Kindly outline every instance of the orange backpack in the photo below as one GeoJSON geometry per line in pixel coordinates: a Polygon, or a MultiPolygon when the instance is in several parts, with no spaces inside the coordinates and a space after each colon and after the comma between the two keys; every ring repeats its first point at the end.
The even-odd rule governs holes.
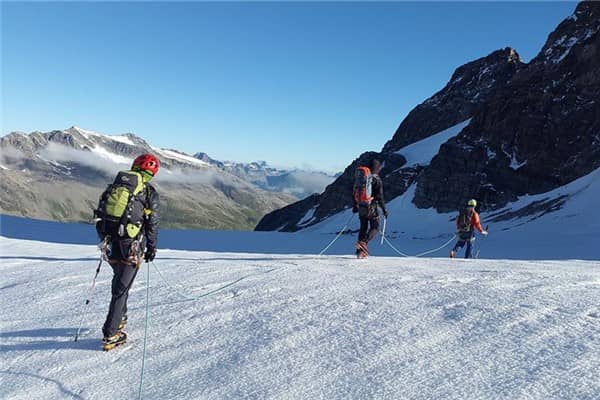
{"type": "Polygon", "coordinates": [[[353,196],[355,203],[361,206],[370,206],[372,199],[372,184],[373,176],[369,168],[364,166],[359,166],[355,172],[355,178],[354,183],[353,196]]]}

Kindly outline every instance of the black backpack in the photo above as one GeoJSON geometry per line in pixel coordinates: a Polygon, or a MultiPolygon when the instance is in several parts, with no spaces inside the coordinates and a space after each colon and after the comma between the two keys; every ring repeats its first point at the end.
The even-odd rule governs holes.
{"type": "Polygon", "coordinates": [[[139,237],[144,220],[145,213],[143,203],[139,197],[145,190],[146,186],[140,173],[135,171],[120,171],[114,181],[101,195],[97,208],[94,212],[96,224],[96,230],[101,238],[108,236],[134,239],[139,237]]]}
{"type": "Polygon", "coordinates": [[[469,208],[464,208],[460,210],[459,216],[457,218],[457,226],[459,232],[468,232],[472,230],[471,226],[471,222],[474,214],[474,208],[468,207],[469,208]]]}

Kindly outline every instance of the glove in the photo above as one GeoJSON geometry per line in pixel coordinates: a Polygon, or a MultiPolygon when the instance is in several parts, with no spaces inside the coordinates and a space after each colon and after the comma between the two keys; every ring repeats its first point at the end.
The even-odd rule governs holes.
{"type": "Polygon", "coordinates": [[[144,257],[145,262],[151,262],[155,259],[156,253],[156,249],[148,247],[146,250],[144,257]]]}
{"type": "Polygon", "coordinates": [[[488,232],[484,230],[482,233],[482,235],[487,236],[488,234],[488,232]]]}
{"type": "Polygon", "coordinates": [[[355,204],[352,209],[353,214],[354,213],[358,213],[359,209],[358,211],[358,205],[355,204]]]}
{"type": "Polygon", "coordinates": [[[383,212],[384,217],[387,219],[388,217],[388,213],[387,209],[384,209],[383,212]]]}

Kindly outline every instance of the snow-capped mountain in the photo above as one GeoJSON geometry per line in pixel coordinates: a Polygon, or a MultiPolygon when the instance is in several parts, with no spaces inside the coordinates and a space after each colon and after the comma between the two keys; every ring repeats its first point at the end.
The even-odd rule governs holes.
{"type": "MultiPolygon", "coordinates": [[[[600,2],[583,2],[577,5],[574,14],[564,20],[549,37],[539,54],[530,63],[524,64],[514,49],[506,48],[459,67],[443,89],[412,110],[380,152],[366,152],[349,165],[341,176],[322,193],[293,204],[265,216],[257,226],[257,230],[296,231],[320,224],[351,206],[351,191],[354,169],[376,157],[385,162],[382,174],[387,200],[401,199],[416,206],[416,210],[433,208],[440,213],[455,211],[469,198],[477,198],[483,211],[500,210],[525,198],[550,193],[600,168],[600,62],[600,2]]],[[[562,202],[547,201],[520,208],[518,213],[521,218],[538,218],[559,208],[562,202]]]]}
{"type": "Polygon", "coordinates": [[[0,186],[2,193],[0,200],[0,210],[7,214],[64,221],[83,221],[88,220],[102,190],[111,181],[118,170],[128,168],[133,158],[142,153],[149,152],[158,156],[161,161],[161,170],[154,182],[158,187],[162,200],[162,215],[166,226],[192,228],[227,229],[248,229],[253,227],[258,219],[267,212],[285,205],[295,198],[285,193],[268,192],[222,169],[195,157],[175,150],[154,148],[140,137],[129,133],[117,136],[109,136],[72,126],[68,129],[43,133],[38,131],[28,134],[16,132],[0,138],[0,186]]]}
{"type": "Polygon", "coordinates": [[[243,163],[228,161],[220,161],[213,159],[205,153],[198,153],[193,156],[251,183],[265,190],[290,194],[300,199],[302,199],[313,194],[322,192],[328,184],[332,183],[336,176],[320,171],[297,169],[280,169],[272,167],[265,161],[259,161],[248,163],[243,163]]]}

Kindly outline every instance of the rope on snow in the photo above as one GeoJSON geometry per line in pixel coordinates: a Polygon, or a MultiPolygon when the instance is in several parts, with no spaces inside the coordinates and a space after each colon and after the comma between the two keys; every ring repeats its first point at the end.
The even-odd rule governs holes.
{"type": "Polygon", "coordinates": [[[354,214],[351,214],[344,226],[339,232],[335,238],[317,255],[321,256],[337,241],[346,230],[348,226],[354,217],[354,214]]]}
{"type": "Polygon", "coordinates": [[[251,277],[270,273],[280,269],[285,268],[284,266],[277,268],[272,268],[266,271],[247,275],[241,277],[235,280],[217,288],[210,291],[197,296],[190,296],[184,293],[169,282],[164,276],[156,264],[153,262],[151,263],[159,275],[161,279],[166,285],[170,289],[181,297],[187,300],[183,301],[196,301],[221,291],[251,277]]]}
{"type": "Polygon", "coordinates": [[[148,321],[149,319],[149,299],[150,277],[150,271],[149,264],[147,264],[146,292],[145,322],[144,327],[144,334],[143,347],[142,362],[140,376],[140,382],[138,392],[138,400],[142,399],[143,382],[144,376],[145,365],[147,346],[148,321]]]}
{"type": "Polygon", "coordinates": [[[441,246],[435,249],[434,249],[415,255],[415,257],[419,257],[436,252],[446,247],[450,244],[452,243],[452,242],[456,237],[456,235],[453,235],[448,241],[441,246]]]}
{"type": "MultiPolygon", "coordinates": [[[[191,301],[195,301],[205,297],[209,296],[238,283],[241,281],[246,279],[254,275],[247,275],[240,278],[225,285],[195,297],[187,295],[169,283],[160,270],[153,261],[152,263],[153,267],[155,268],[163,282],[174,292],[187,300],[191,301]]],[[[267,272],[273,271],[272,269],[267,272]]]]}
{"type": "MultiPolygon", "coordinates": [[[[421,257],[438,251],[448,246],[456,237],[456,235],[453,235],[450,239],[441,246],[437,248],[423,252],[413,256],[412,257],[421,257]]],[[[384,240],[395,252],[404,257],[411,257],[405,253],[404,253],[399,250],[386,238],[384,238],[384,240]]]]}
{"type": "Polygon", "coordinates": [[[397,249],[387,238],[388,237],[384,237],[384,241],[398,254],[401,256],[406,257],[410,257],[410,256],[397,249]]]}

